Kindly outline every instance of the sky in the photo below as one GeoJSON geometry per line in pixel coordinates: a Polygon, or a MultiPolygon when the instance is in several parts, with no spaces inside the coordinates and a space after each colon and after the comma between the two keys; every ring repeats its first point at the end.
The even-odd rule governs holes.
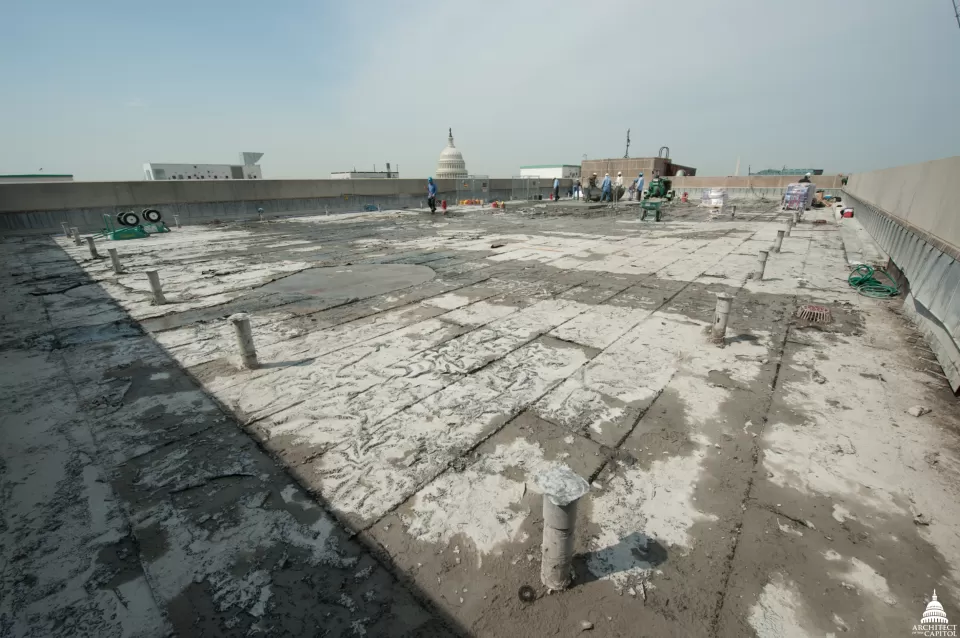
{"type": "Polygon", "coordinates": [[[124,2],[101,0],[4,0],[0,37],[0,173],[71,173],[79,180],[141,180],[144,162],[235,163],[240,151],[261,152],[264,179],[327,178],[330,171],[398,167],[402,178],[432,175],[451,126],[470,173],[506,177],[519,174],[520,165],[578,163],[584,158],[623,157],[626,129],[631,129],[631,157],[653,156],[667,145],[675,162],[697,167],[699,175],[731,175],[739,157],[742,171],[789,166],[852,173],[960,155],[960,32],[950,0],[686,0],[680,1],[612,0],[596,3],[561,0],[430,0],[333,2],[329,0],[124,2]]]}

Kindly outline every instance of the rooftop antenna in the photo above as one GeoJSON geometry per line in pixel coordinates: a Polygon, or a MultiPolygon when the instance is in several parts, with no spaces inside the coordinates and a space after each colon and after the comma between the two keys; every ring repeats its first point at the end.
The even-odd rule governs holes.
{"type": "Polygon", "coordinates": [[[624,159],[628,159],[629,157],[630,135],[630,129],[628,129],[626,137],[626,149],[624,157],[624,159]]]}
{"type": "Polygon", "coordinates": [[[960,25],[960,0],[952,0],[955,14],[959,27],[960,25]]]}

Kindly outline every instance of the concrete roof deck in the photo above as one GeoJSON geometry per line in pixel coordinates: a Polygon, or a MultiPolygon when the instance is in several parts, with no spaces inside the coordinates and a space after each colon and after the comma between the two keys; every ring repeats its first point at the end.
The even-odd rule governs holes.
{"type": "Polygon", "coordinates": [[[572,636],[586,620],[602,636],[724,636],[903,635],[916,624],[934,587],[949,616],[960,612],[958,462],[960,410],[915,333],[890,303],[860,297],[846,284],[848,254],[876,254],[862,233],[812,220],[830,213],[812,212],[769,260],[763,280],[752,279],[758,249],[768,249],[787,215],[761,202],[738,206],[736,219],[715,220],[693,205],[668,207],[665,223],[640,222],[635,208],[530,206],[455,211],[447,217],[404,211],[190,227],[144,240],[97,243],[119,251],[124,273],[64,238],[7,238],[0,246],[4,267],[3,400],[12,407],[0,422],[3,510],[0,627],[15,634],[70,635],[81,622],[101,635],[247,635],[305,635],[320,628],[336,635],[572,636]],[[565,463],[593,484],[579,508],[575,585],[550,596],[539,583],[541,497],[534,476],[555,463],[565,463]],[[249,313],[261,368],[239,370],[229,314],[249,313]],[[726,342],[718,348],[707,337],[718,291],[735,295],[726,342]],[[802,303],[828,305],[835,321],[814,327],[795,318],[802,303]],[[152,305],[145,270],[158,269],[169,304],[152,305]],[[538,591],[532,604],[516,596],[524,584],[538,591]],[[933,410],[920,418],[907,413],[917,404],[933,410]]]}

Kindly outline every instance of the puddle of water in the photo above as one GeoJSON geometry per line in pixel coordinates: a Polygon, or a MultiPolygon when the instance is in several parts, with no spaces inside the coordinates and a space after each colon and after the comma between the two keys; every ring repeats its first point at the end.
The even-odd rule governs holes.
{"type": "Polygon", "coordinates": [[[270,283],[259,288],[257,292],[280,292],[305,294],[327,299],[344,299],[373,296],[383,294],[424,283],[435,277],[435,272],[426,266],[402,264],[370,264],[308,269],[270,283]]]}

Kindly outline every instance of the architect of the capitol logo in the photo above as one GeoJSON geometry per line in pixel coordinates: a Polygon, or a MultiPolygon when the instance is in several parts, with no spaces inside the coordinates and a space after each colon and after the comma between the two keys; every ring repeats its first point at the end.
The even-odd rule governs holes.
{"type": "Polygon", "coordinates": [[[912,636],[937,637],[957,637],[957,625],[950,625],[947,616],[942,605],[937,599],[936,591],[934,590],[932,597],[921,617],[920,623],[913,626],[912,636]]]}

